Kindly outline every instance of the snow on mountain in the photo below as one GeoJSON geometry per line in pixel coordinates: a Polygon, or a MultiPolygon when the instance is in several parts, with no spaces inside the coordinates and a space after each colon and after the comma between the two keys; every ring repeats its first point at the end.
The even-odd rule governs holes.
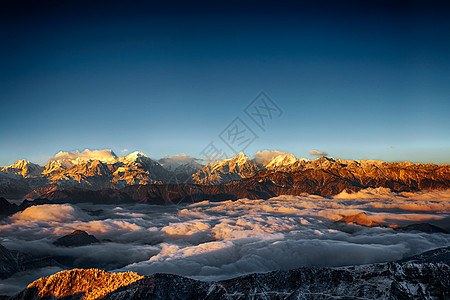
{"type": "Polygon", "coordinates": [[[257,151],[254,155],[254,160],[253,158],[254,163],[260,166],[265,165],[269,162],[274,158],[285,155],[290,155],[290,153],[282,151],[276,150],[264,150],[262,151],[257,151]]]}
{"type": "Polygon", "coordinates": [[[135,151],[123,157],[118,158],[113,162],[120,161],[118,162],[129,163],[142,162],[146,161],[150,158],[142,152],[138,151],[135,151]]]}
{"type": "Polygon", "coordinates": [[[265,169],[273,171],[284,171],[288,170],[290,166],[297,162],[297,160],[294,155],[290,154],[283,154],[275,157],[270,160],[265,162],[263,165],[265,169]]]}
{"type": "Polygon", "coordinates": [[[59,151],[55,156],[50,158],[49,162],[46,164],[42,173],[45,175],[49,175],[53,173],[59,173],[71,168],[76,165],[84,164],[91,161],[96,160],[109,164],[114,164],[118,158],[112,150],[92,150],[86,149],[81,152],[77,151],[71,152],[67,152],[59,151]]]}
{"type": "Polygon", "coordinates": [[[64,170],[68,169],[74,166],[74,160],[66,159],[59,159],[57,160],[51,160],[45,165],[44,169],[43,174],[46,175],[56,172],[60,172],[64,170]]]}
{"type": "Polygon", "coordinates": [[[275,172],[279,171],[284,172],[300,170],[304,168],[306,164],[311,160],[303,158],[297,159],[293,154],[286,152],[276,150],[272,151],[265,150],[263,151],[259,151],[255,153],[255,157],[252,161],[262,170],[266,170],[270,171],[275,172]]]}
{"type": "Polygon", "coordinates": [[[123,157],[117,157],[112,150],[91,150],[87,149],[81,152],[77,151],[71,152],[60,152],[50,159],[50,161],[43,167],[24,161],[19,161],[9,167],[2,168],[3,174],[13,176],[20,176],[17,174],[26,174],[27,179],[33,175],[36,180],[40,178],[40,182],[32,182],[28,180],[20,183],[20,187],[15,188],[11,188],[10,185],[18,185],[18,183],[3,175],[0,181],[0,192],[5,195],[9,195],[22,191],[22,195],[34,191],[27,196],[32,197],[37,197],[47,192],[64,189],[71,187],[76,187],[93,190],[105,188],[121,188],[128,185],[143,184],[164,184],[169,176],[168,171],[163,168],[160,164],[151,159],[143,153],[137,151],[123,157]]]}
{"type": "Polygon", "coordinates": [[[169,175],[167,171],[157,162],[151,159],[142,152],[136,151],[126,156],[118,158],[114,166],[118,168],[114,172],[111,184],[115,187],[123,187],[127,185],[144,184],[160,184],[164,183],[169,175]]]}
{"type": "Polygon", "coordinates": [[[243,178],[248,178],[253,176],[260,170],[255,164],[251,162],[247,156],[242,152],[238,154],[233,158],[226,159],[208,164],[201,169],[192,176],[194,182],[198,184],[219,184],[224,183],[235,180],[239,180],[243,178]]]}
{"type": "Polygon", "coordinates": [[[44,169],[44,168],[36,164],[32,163],[27,160],[18,160],[18,161],[11,165],[10,166],[2,167],[1,170],[2,171],[9,174],[12,174],[21,176],[25,178],[31,177],[35,177],[40,175],[44,169]]]}

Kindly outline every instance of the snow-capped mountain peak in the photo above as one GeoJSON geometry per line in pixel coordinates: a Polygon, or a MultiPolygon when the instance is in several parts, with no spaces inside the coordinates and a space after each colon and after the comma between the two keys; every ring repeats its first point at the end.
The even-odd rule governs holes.
{"type": "Polygon", "coordinates": [[[27,160],[24,159],[20,160],[19,160],[15,162],[15,163],[8,167],[20,169],[25,167],[31,164],[32,163],[27,160]]]}
{"type": "Polygon", "coordinates": [[[242,152],[232,158],[214,162],[209,164],[205,166],[200,170],[192,176],[195,183],[202,184],[216,184],[223,183],[234,180],[238,180],[244,178],[248,178],[253,176],[260,170],[255,164],[251,162],[247,156],[242,152]]]}
{"type": "Polygon", "coordinates": [[[44,168],[36,164],[30,162],[27,160],[24,159],[16,161],[14,164],[1,168],[1,171],[5,172],[5,173],[17,175],[24,177],[32,177],[39,176],[43,170],[44,168]]]}
{"type": "Polygon", "coordinates": [[[125,161],[129,162],[136,161],[142,158],[148,158],[148,156],[144,154],[145,153],[139,151],[135,151],[123,157],[119,158],[119,160],[125,161]]]}
{"type": "Polygon", "coordinates": [[[127,155],[126,156],[126,157],[131,158],[145,157],[149,157],[142,152],[140,151],[136,151],[131,153],[127,155]]]}
{"type": "Polygon", "coordinates": [[[286,154],[282,154],[275,157],[265,163],[264,166],[269,169],[275,167],[279,166],[283,166],[290,165],[296,162],[297,160],[295,156],[292,154],[288,153],[286,154]]]}

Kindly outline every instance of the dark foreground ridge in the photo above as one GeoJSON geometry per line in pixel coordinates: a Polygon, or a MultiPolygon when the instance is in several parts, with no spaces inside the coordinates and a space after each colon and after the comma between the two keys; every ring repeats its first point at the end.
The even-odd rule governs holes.
{"type": "Polygon", "coordinates": [[[304,267],[288,271],[277,271],[261,274],[252,274],[228,280],[213,282],[206,282],[169,274],[157,274],[150,276],[140,276],[135,273],[109,273],[105,271],[93,269],[77,269],[61,272],[51,276],[42,278],[29,285],[27,289],[10,298],[11,300],[46,299],[63,299],[67,300],[78,299],[328,299],[332,298],[359,299],[448,299],[450,295],[450,273],[449,260],[450,246],[430,251],[400,262],[344,267],[324,268],[304,267]]]}

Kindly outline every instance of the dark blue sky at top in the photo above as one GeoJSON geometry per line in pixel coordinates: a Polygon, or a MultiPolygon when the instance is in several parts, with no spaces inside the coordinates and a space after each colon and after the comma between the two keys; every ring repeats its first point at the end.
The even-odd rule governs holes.
{"type": "Polygon", "coordinates": [[[233,152],[218,139],[218,134],[236,117],[241,117],[260,137],[244,150],[249,155],[263,149],[288,151],[299,157],[313,158],[307,152],[312,149],[325,151],[335,158],[450,163],[450,13],[447,2],[419,1],[319,1],[302,3],[272,2],[181,3],[171,2],[160,3],[100,1],[67,1],[41,2],[6,1],[1,3],[0,84],[1,117],[0,122],[0,165],[6,165],[23,158],[42,163],[60,150],[111,149],[119,155],[127,154],[121,150],[141,150],[153,158],[183,153],[195,156],[212,140],[228,153],[233,152]],[[261,91],[265,92],[283,109],[283,115],[271,121],[263,132],[242,111],[261,91]]]}

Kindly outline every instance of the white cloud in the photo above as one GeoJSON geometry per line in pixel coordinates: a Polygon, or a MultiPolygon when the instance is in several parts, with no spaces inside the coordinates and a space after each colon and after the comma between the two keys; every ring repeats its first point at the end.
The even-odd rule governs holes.
{"type": "Polygon", "coordinates": [[[167,226],[163,227],[161,230],[165,233],[170,236],[179,238],[184,237],[191,236],[195,234],[203,232],[208,231],[212,228],[211,227],[208,223],[193,221],[188,222],[176,223],[171,223],[167,226]]]}
{"type": "Polygon", "coordinates": [[[325,156],[329,155],[328,154],[328,153],[320,151],[315,150],[311,150],[308,152],[312,155],[325,156]]]}
{"type": "Polygon", "coordinates": [[[78,158],[85,160],[94,160],[96,159],[108,163],[113,163],[118,158],[112,150],[92,150],[86,149],[81,152],[77,150],[72,152],[58,152],[55,156],[50,158],[50,160],[62,160],[66,159],[70,160],[74,160],[78,158]]]}
{"type": "Polygon", "coordinates": [[[275,157],[282,155],[284,156],[289,155],[293,155],[291,153],[275,150],[272,151],[268,150],[262,150],[264,151],[259,151],[254,154],[254,158],[255,162],[259,164],[263,164],[268,161],[274,158],[275,157]]]}
{"type": "Polygon", "coordinates": [[[42,222],[54,223],[57,222],[66,222],[74,220],[83,220],[89,219],[89,216],[78,208],[74,206],[68,204],[60,205],[48,205],[32,206],[28,208],[23,211],[17,213],[10,217],[13,223],[24,223],[31,222],[29,223],[42,222]]]}

